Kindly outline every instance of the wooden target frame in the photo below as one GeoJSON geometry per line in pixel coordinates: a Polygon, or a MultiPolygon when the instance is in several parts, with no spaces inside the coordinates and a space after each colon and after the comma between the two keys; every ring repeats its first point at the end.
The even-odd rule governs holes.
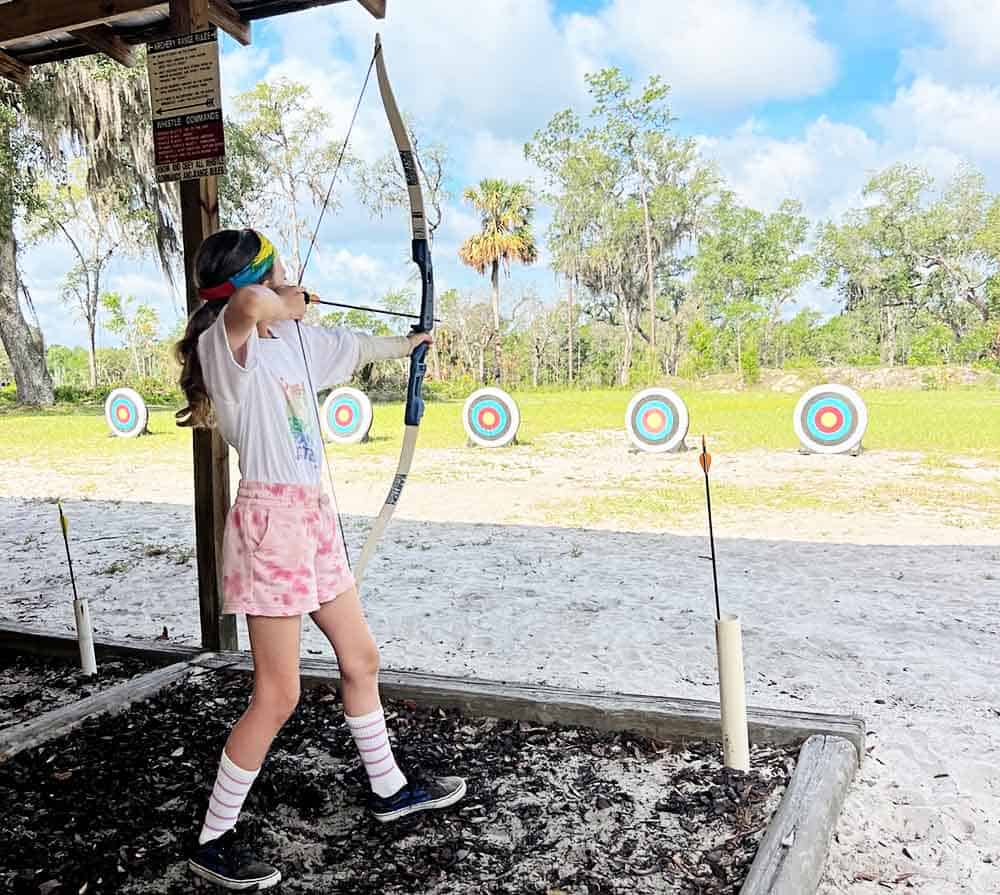
{"type": "Polygon", "coordinates": [[[104,406],[104,416],[112,436],[123,438],[135,438],[146,432],[148,421],[148,409],[141,395],[131,388],[123,387],[112,390],[107,397],[104,406]]]}
{"type": "Polygon", "coordinates": [[[793,414],[793,427],[805,452],[827,454],[858,453],[868,425],[868,412],[864,401],[859,394],[848,386],[828,382],[810,389],[799,399],[793,414]]]}
{"type": "Polygon", "coordinates": [[[473,392],[465,402],[462,413],[462,422],[469,440],[473,445],[489,448],[506,447],[515,441],[521,420],[518,405],[511,395],[499,388],[487,387],[473,392]]]}
{"type": "Polygon", "coordinates": [[[355,444],[367,441],[373,421],[373,409],[370,399],[362,391],[349,387],[339,387],[330,392],[322,405],[321,418],[324,439],[328,442],[343,444],[355,444]]]}
{"type": "Polygon", "coordinates": [[[626,433],[635,449],[647,453],[663,453],[686,450],[685,439],[688,433],[690,419],[687,407],[682,398],[671,389],[660,387],[643,389],[631,399],[625,414],[625,425],[626,433]]]}

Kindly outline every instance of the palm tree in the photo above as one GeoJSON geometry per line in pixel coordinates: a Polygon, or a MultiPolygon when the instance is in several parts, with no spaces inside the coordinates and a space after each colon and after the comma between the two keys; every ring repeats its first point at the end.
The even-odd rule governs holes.
{"type": "Polygon", "coordinates": [[[494,336],[495,380],[500,381],[502,373],[501,350],[500,290],[499,275],[501,267],[509,278],[511,261],[523,264],[535,263],[539,254],[531,228],[531,220],[534,213],[533,198],[527,184],[496,179],[484,179],[475,187],[466,188],[463,198],[480,212],[482,229],[463,243],[459,250],[460,260],[483,276],[489,268],[493,293],[492,300],[494,336]]]}

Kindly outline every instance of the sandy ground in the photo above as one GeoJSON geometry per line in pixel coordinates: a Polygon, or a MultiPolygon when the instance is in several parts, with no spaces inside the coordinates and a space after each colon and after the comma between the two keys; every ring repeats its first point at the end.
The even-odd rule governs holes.
{"type": "MultiPolygon", "coordinates": [[[[918,454],[880,453],[828,458],[764,451],[737,454],[712,468],[720,484],[764,489],[788,486],[829,498],[829,507],[769,506],[765,489],[760,507],[716,505],[723,608],[743,617],[749,694],[753,704],[859,713],[870,724],[869,755],[846,804],[820,892],[859,895],[899,889],[941,895],[1000,892],[1000,532],[995,511],[981,495],[995,493],[999,472],[974,459],[951,458],[946,505],[906,495],[933,487],[938,473],[918,454]],[[891,498],[874,499],[881,485],[891,498]]],[[[690,481],[695,453],[660,458],[630,454],[615,435],[597,433],[571,451],[553,442],[509,451],[420,451],[397,517],[366,578],[365,603],[387,667],[604,689],[710,698],[716,695],[710,569],[702,511],[693,498],[661,515],[604,519],[587,529],[555,525],[561,506],[573,512],[587,501],[690,481]]],[[[172,640],[195,640],[198,625],[189,469],[180,465],[145,469],[121,461],[106,469],[8,469],[0,486],[0,617],[66,628],[72,624],[71,600],[52,495],[68,498],[79,584],[93,599],[94,620],[100,633],[153,637],[167,627],[172,640]]],[[[394,462],[339,456],[336,488],[354,554],[383,496],[394,462]]],[[[330,648],[311,627],[303,633],[303,652],[327,654],[330,648]]]]}

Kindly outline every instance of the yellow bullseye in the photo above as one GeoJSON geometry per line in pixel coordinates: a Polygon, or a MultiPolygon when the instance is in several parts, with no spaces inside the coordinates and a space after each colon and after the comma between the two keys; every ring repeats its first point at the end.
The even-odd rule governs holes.
{"type": "Polygon", "coordinates": [[[836,414],[830,411],[826,411],[820,415],[820,424],[827,429],[831,429],[837,424],[837,418],[836,414]]]}

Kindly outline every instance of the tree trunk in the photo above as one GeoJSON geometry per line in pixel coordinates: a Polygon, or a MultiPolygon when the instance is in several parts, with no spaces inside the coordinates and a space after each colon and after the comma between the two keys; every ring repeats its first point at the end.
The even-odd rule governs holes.
{"type": "Polygon", "coordinates": [[[96,389],[97,385],[96,350],[96,320],[88,320],[88,361],[90,381],[90,389],[96,389]]]}
{"type": "Polygon", "coordinates": [[[634,344],[634,335],[631,321],[627,311],[623,316],[623,320],[625,336],[625,341],[621,366],[619,372],[618,385],[623,387],[628,386],[630,378],[630,374],[634,344]]]}
{"type": "Polygon", "coordinates": [[[571,385],[574,380],[574,276],[571,275],[568,282],[569,287],[568,294],[568,351],[569,355],[568,372],[568,381],[571,385]]]}
{"type": "Polygon", "coordinates": [[[646,192],[645,179],[640,177],[640,189],[643,212],[647,268],[647,283],[650,319],[650,346],[651,352],[655,359],[656,340],[655,291],[651,229],[646,192]]]}
{"type": "Polygon", "coordinates": [[[19,286],[16,263],[17,248],[12,226],[13,214],[11,208],[2,208],[0,212],[0,222],[11,221],[7,226],[0,224],[0,335],[14,374],[18,401],[23,404],[37,406],[54,404],[54,392],[51,378],[46,366],[44,341],[40,330],[30,325],[24,316],[19,299],[19,286]]]}
{"type": "Polygon", "coordinates": [[[499,384],[502,379],[502,360],[501,337],[500,302],[499,267],[499,261],[494,261],[492,266],[491,281],[493,290],[492,301],[495,334],[494,349],[494,381],[499,384]]]}

